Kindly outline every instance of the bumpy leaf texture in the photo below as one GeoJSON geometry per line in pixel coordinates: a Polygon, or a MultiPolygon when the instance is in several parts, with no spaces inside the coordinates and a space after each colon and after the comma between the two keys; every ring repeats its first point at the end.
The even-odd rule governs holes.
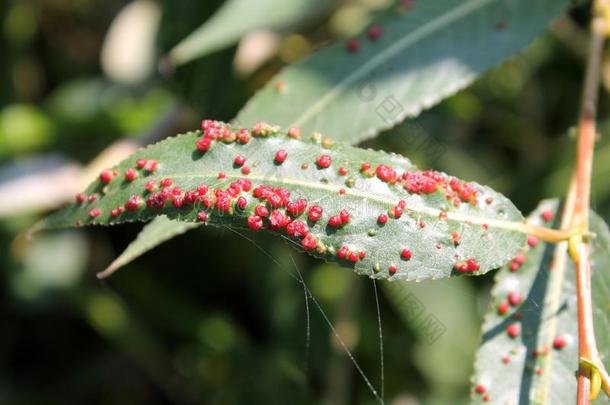
{"type": "Polygon", "coordinates": [[[336,134],[337,140],[354,143],[374,136],[382,130],[390,128],[409,117],[413,117],[469,84],[480,74],[521,50],[543,31],[549,22],[563,11],[569,2],[565,0],[408,0],[401,0],[363,34],[347,43],[341,42],[317,52],[309,58],[286,68],[263,89],[251,99],[235,120],[242,125],[251,125],[259,119],[285,126],[299,126],[305,130],[336,134]]]}
{"type": "MultiPolygon", "coordinates": [[[[236,122],[250,124],[262,118],[287,126],[299,122],[306,130],[334,133],[338,139],[354,144],[398,123],[407,116],[413,116],[464,87],[487,69],[523,48],[567,5],[567,1],[544,1],[533,4],[524,0],[506,1],[456,1],[418,2],[401,0],[371,26],[371,31],[350,44],[351,53],[343,42],[327,48],[308,59],[289,67],[253,98],[237,117],[236,122]]],[[[226,39],[260,26],[272,26],[284,18],[294,18],[296,8],[291,4],[290,11],[283,14],[283,6],[271,0],[260,7],[257,1],[254,17],[250,12],[243,13],[243,5],[238,1],[228,3],[213,17],[172,51],[176,64],[188,61],[227,44],[226,39]],[[226,25],[217,22],[233,18],[238,12],[249,16],[243,24],[235,24],[226,32],[226,25]],[[272,21],[268,17],[267,6],[282,8],[282,13],[274,12],[272,21]]],[[[179,223],[166,221],[158,226],[144,228],[138,238],[139,242],[152,241],[159,244],[184,231],[179,223]]],[[[138,256],[153,247],[152,243],[138,243],[138,256]]],[[[122,254],[115,263],[125,264],[134,258],[132,253],[126,261],[122,254]]],[[[300,0],[304,4],[310,2],[320,6],[316,0],[300,0]]]]}
{"type": "Polygon", "coordinates": [[[268,230],[283,237],[299,249],[326,260],[335,261],[360,273],[379,278],[414,280],[441,278],[463,273],[480,274],[501,266],[521,249],[526,240],[521,225],[523,217],[508,199],[487,187],[463,181],[440,172],[419,170],[406,158],[393,154],[356,148],[315,135],[303,141],[298,130],[293,128],[285,132],[267,124],[258,123],[251,130],[231,127],[216,121],[203,121],[201,131],[192,132],[163,141],[138,152],[115,167],[104,171],[75,202],[40,223],[38,229],[88,225],[107,225],[130,221],[145,221],[159,215],[182,221],[249,229],[255,231],[268,230]]]}
{"type": "MultiPolygon", "coordinates": [[[[574,264],[566,255],[566,243],[555,245],[540,242],[530,237],[527,248],[520,253],[497,274],[496,283],[492,291],[492,300],[484,321],[482,343],[476,359],[472,398],[474,403],[522,404],[574,404],[576,395],[576,383],[575,372],[578,367],[578,342],[576,290],[574,264]]],[[[607,363],[610,353],[610,324],[607,314],[610,303],[610,232],[603,220],[592,212],[591,217],[591,230],[596,236],[592,244],[592,289],[595,330],[601,357],[607,363]]],[[[532,223],[541,223],[556,215],[558,204],[556,200],[542,202],[529,218],[532,223]]],[[[608,403],[602,392],[596,403],[608,403]]]]}

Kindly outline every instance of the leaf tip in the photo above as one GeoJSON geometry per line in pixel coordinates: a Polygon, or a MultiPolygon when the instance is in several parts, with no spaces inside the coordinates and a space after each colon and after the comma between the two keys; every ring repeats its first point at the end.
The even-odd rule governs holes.
{"type": "Polygon", "coordinates": [[[102,271],[96,273],[96,278],[99,280],[105,279],[115,273],[121,266],[118,262],[117,260],[114,260],[108,267],[102,271]]]}
{"type": "Polygon", "coordinates": [[[35,224],[25,231],[25,235],[24,235],[26,240],[31,241],[35,236],[37,234],[46,229],[45,224],[46,221],[44,219],[36,222],[35,224]]]}

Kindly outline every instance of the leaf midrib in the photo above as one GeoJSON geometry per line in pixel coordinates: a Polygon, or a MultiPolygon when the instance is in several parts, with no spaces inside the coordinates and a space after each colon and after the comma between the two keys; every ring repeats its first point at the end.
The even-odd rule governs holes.
{"type": "Polygon", "coordinates": [[[475,0],[463,3],[450,11],[428,22],[383,50],[339,82],[328,92],[296,118],[289,126],[301,126],[341,94],[346,87],[382,64],[388,59],[403,51],[420,40],[434,33],[441,28],[487,5],[496,0],[475,0]]]}
{"type": "MultiPolygon", "coordinates": [[[[553,261],[556,266],[551,273],[552,278],[549,282],[548,314],[552,315],[558,313],[560,306],[560,302],[564,287],[565,274],[567,263],[567,256],[568,242],[561,242],[556,246],[556,250],[553,256],[553,261]]],[[[544,376],[541,384],[542,386],[541,403],[546,403],[551,383],[552,369],[552,363],[554,359],[554,350],[549,350],[542,375],[544,376]]],[[[551,341],[557,330],[557,316],[550,316],[549,322],[546,331],[547,344],[552,345],[551,341]]]]}
{"type": "MultiPolygon", "coordinates": [[[[546,337],[549,348],[552,344],[551,342],[557,330],[557,316],[551,316],[558,313],[560,306],[560,301],[564,290],[566,269],[568,261],[567,253],[568,251],[568,242],[564,241],[556,245],[553,257],[554,268],[549,264],[549,268],[553,270],[550,274],[547,314],[551,315],[546,330],[546,337]]],[[[554,351],[550,350],[544,366],[542,385],[541,403],[546,403],[550,389],[552,372],[552,364],[554,360],[554,351]]],[[[575,194],[569,194],[565,205],[560,224],[560,228],[564,229],[568,227],[574,212],[575,205],[575,194]]],[[[555,211],[559,212],[559,208],[555,211]]]]}
{"type": "MultiPolygon", "coordinates": [[[[261,176],[261,175],[250,174],[246,178],[256,181],[286,185],[297,186],[312,189],[323,190],[331,193],[338,194],[340,189],[346,190],[344,194],[365,200],[375,201],[385,205],[389,208],[395,205],[401,200],[398,196],[394,199],[386,198],[370,194],[348,187],[342,187],[330,184],[303,181],[295,178],[285,177],[280,178],[270,175],[261,176]]],[[[526,233],[522,222],[510,221],[474,216],[453,212],[445,212],[447,219],[462,223],[468,223],[487,226],[491,228],[502,229],[522,233],[526,233]]],[[[406,210],[430,217],[438,218],[442,211],[438,209],[425,206],[411,206],[407,205],[406,210]]],[[[217,178],[217,173],[184,173],[171,175],[167,175],[173,179],[180,178],[187,178],[191,179],[204,178],[217,178]]],[[[219,184],[223,182],[227,179],[242,179],[245,177],[239,174],[225,173],[226,178],[216,183],[219,184]]],[[[161,179],[165,177],[148,176],[147,180],[161,179]]]]}

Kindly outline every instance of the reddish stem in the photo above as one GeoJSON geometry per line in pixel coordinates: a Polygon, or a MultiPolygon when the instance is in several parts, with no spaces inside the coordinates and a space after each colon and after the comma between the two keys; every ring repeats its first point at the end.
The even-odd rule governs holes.
{"type": "MultiPolygon", "coordinates": [[[[592,21],[591,38],[578,131],[578,141],[575,174],[576,184],[576,198],[574,210],[571,220],[571,226],[579,228],[585,236],[589,230],[590,191],[593,153],[596,135],[595,122],[597,99],[599,84],[601,59],[605,37],[605,19],[595,16],[592,21]]],[[[579,358],[594,359],[598,357],[593,326],[590,275],[589,247],[582,237],[575,241],[571,253],[576,266],[579,346],[579,358]]],[[[589,405],[590,393],[590,378],[589,371],[580,366],[578,380],[577,405],[589,405]]]]}
{"type": "MultiPolygon", "coordinates": [[[[593,359],[597,358],[597,351],[593,327],[591,293],[590,292],[590,264],[588,258],[588,248],[583,244],[580,245],[579,257],[576,263],[577,301],[579,344],[579,358],[593,359]]],[[[590,376],[588,371],[580,367],[578,377],[578,382],[577,405],[583,405],[589,404],[590,388],[590,376]]]]}

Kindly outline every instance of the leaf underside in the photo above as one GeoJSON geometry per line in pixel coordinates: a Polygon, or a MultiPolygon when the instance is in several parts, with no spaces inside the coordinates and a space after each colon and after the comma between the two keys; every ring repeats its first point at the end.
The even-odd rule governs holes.
{"type": "Polygon", "coordinates": [[[97,275],[101,278],[107,276],[139,257],[148,251],[168,240],[169,240],[201,225],[200,223],[182,222],[171,220],[164,216],[158,216],[152,221],[145,225],[138,235],[118,257],[102,272],[97,275]]]}
{"type": "MultiPolygon", "coordinates": [[[[273,231],[297,247],[315,256],[352,268],[358,273],[377,278],[416,280],[446,277],[458,274],[457,265],[463,271],[479,274],[500,266],[515,255],[524,244],[525,236],[519,227],[523,220],[518,210],[502,195],[476,183],[465,183],[443,173],[419,170],[407,159],[394,154],[360,149],[325,139],[298,140],[263,124],[252,131],[252,138],[245,144],[228,139],[214,141],[211,149],[204,153],[197,150],[195,142],[203,140],[200,130],[163,141],[140,151],[110,170],[116,176],[108,185],[96,180],[87,190],[84,203],[75,202],[39,223],[39,229],[89,225],[106,225],[132,221],[145,221],[160,215],[181,221],[196,222],[207,216],[204,222],[209,225],[245,228],[257,205],[263,205],[275,215],[277,229],[273,231]],[[273,193],[289,192],[291,205],[303,198],[306,204],[305,211],[287,215],[286,199],[280,206],[268,199],[254,197],[254,191],[259,188],[273,188],[273,193]],[[194,192],[202,184],[210,189],[195,201],[176,208],[171,200],[184,199],[186,191],[194,192]],[[233,183],[247,181],[253,186],[228,200],[222,198],[233,183]],[[163,193],[168,195],[178,186],[176,197],[168,196],[157,209],[146,204],[163,193]],[[318,221],[308,220],[309,209],[315,205],[321,207],[323,214],[318,221]],[[337,227],[330,225],[343,209],[347,211],[351,218],[337,227]],[[137,168],[138,161],[159,162],[155,172],[137,168]],[[302,225],[290,235],[284,219],[288,217],[302,225]],[[434,177],[433,191],[419,192],[420,182],[428,182],[434,177]],[[281,165],[276,162],[276,154],[282,148],[289,155],[281,165]],[[129,169],[138,171],[134,181],[124,180],[124,174],[129,169]],[[322,156],[328,156],[332,161],[327,169],[319,164],[322,156]],[[163,179],[171,179],[172,185],[161,193],[160,189],[163,179]],[[405,204],[404,213],[392,219],[401,201],[405,204]],[[246,159],[242,167],[233,163],[238,154],[246,159]],[[465,270],[463,266],[469,259],[477,266],[465,270]],[[145,190],[147,182],[157,188],[152,193],[145,190]],[[120,207],[126,207],[115,218],[110,215],[120,207]],[[382,225],[379,221],[380,214],[387,215],[387,222],[382,225]],[[371,169],[361,171],[362,163],[370,163],[371,169]],[[245,206],[239,209],[239,197],[243,197],[245,206]],[[341,247],[349,255],[344,259],[340,254],[341,247]],[[412,257],[400,256],[406,248],[412,257]],[[91,195],[96,196],[93,202],[87,201],[91,195]],[[245,176],[245,166],[251,172],[245,176]]],[[[269,217],[261,219],[265,230],[273,227],[269,217]]],[[[216,122],[231,135],[238,130],[216,122]]]]}
{"type": "MultiPolygon", "coordinates": [[[[524,263],[518,267],[513,260],[498,272],[492,292],[492,299],[483,324],[483,340],[476,359],[472,398],[474,403],[523,404],[573,404],[576,396],[576,383],[575,372],[578,367],[578,344],[576,292],[574,264],[566,255],[566,243],[555,245],[540,242],[526,249],[524,263]],[[516,305],[508,305],[508,311],[501,316],[498,307],[508,302],[510,292],[522,295],[522,302],[516,305]],[[511,325],[520,325],[520,334],[511,339],[507,329],[511,325]],[[476,386],[483,386],[485,393],[476,393],[476,386]],[[554,346],[563,341],[565,346],[554,346]]],[[[596,236],[592,244],[592,289],[595,329],[601,357],[606,363],[610,355],[610,324],[606,313],[610,305],[610,251],[610,231],[602,219],[592,212],[591,217],[591,230],[596,236]]],[[[542,202],[529,218],[530,223],[542,223],[541,214],[545,211],[557,212],[558,203],[555,199],[542,202]]],[[[602,403],[606,401],[601,394],[597,402],[602,403]]]]}
{"type": "Polygon", "coordinates": [[[372,137],[382,130],[390,128],[409,117],[414,116],[468,85],[480,74],[521,50],[543,31],[546,26],[568,6],[568,0],[439,0],[433,1],[413,1],[411,8],[392,8],[375,23],[383,29],[383,34],[374,41],[363,34],[359,38],[358,52],[349,52],[344,41],[326,48],[299,63],[287,67],[263,89],[252,98],[235,119],[239,124],[248,126],[261,119],[286,127],[297,126],[308,132],[317,131],[336,135],[337,140],[353,143],[372,137]]]}

